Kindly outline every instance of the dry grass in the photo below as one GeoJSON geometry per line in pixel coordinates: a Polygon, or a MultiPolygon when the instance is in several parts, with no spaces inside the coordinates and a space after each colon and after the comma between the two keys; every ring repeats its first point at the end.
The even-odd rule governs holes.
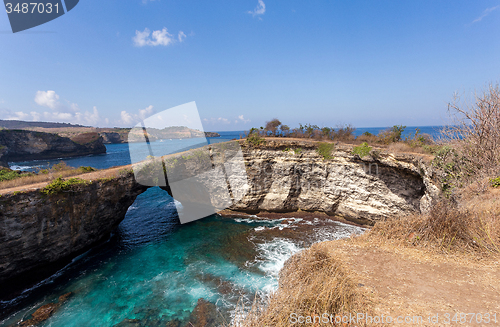
{"type": "Polygon", "coordinates": [[[61,178],[79,175],[90,172],[94,171],[96,170],[89,167],[83,167],[75,168],[68,166],[63,162],[55,165],[48,169],[41,170],[37,173],[29,174],[21,174],[18,178],[10,180],[0,182],[0,189],[5,189],[27,185],[35,184],[54,180],[58,178],[61,178]]]}
{"type": "Polygon", "coordinates": [[[480,256],[487,255],[500,255],[500,203],[497,190],[491,191],[474,196],[459,206],[448,200],[443,200],[435,205],[427,215],[413,215],[391,219],[376,223],[372,230],[365,237],[381,242],[391,241],[401,245],[424,248],[428,250],[448,253],[452,252],[467,253],[480,256]]]}
{"type": "MultiPolygon", "coordinates": [[[[342,259],[334,255],[327,244],[319,243],[291,257],[286,263],[280,273],[278,290],[270,296],[267,307],[260,307],[255,304],[245,320],[239,325],[246,327],[278,326],[291,326],[291,313],[303,316],[320,316],[325,313],[342,316],[350,313],[354,315],[358,312],[369,312],[364,296],[359,290],[351,272],[347,268],[342,259]]],[[[295,326],[333,326],[334,324],[327,323],[319,324],[306,324],[296,323],[295,326]]]]}

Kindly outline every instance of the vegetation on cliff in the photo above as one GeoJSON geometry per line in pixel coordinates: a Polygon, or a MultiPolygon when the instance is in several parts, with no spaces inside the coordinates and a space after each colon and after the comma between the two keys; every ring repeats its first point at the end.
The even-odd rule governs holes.
{"type": "MultiPolygon", "coordinates": [[[[474,259],[488,257],[496,261],[500,253],[500,189],[500,87],[491,85],[486,91],[476,96],[474,104],[466,106],[457,97],[449,106],[449,114],[455,121],[443,131],[443,140],[436,144],[418,131],[410,138],[400,140],[404,126],[396,126],[376,136],[366,133],[358,138],[362,143],[354,148],[353,153],[362,157],[373,151],[369,144],[402,144],[410,149],[420,148],[435,155],[432,164],[441,171],[442,198],[435,202],[428,213],[394,217],[376,223],[371,230],[353,240],[370,248],[392,246],[391,251],[403,248],[441,255],[448,260],[450,254],[457,254],[461,261],[465,257],[474,259]]],[[[243,326],[289,326],[292,312],[304,316],[320,316],[324,312],[340,315],[347,312],[353,314],[372,310],[370,305],[358,290],[360,284],[353,282],[356,278],[351,276],[348,261],[328,254],[337,244],[318,244],[294,256],[287,262],[280,276],[279,290],[271,296],[267,307],[254,306],[244,322],[243,326]]],[[[322,134],[320,129],[313,126],[304,133],[302,126],[291,135],[298,137],[332,139],[331,129],[322,134]]],[[[261,136],[290,136],[291,134],[277,132],[279,124],[275,121],[273,125],[250,132],[261,136]]],[[[385,308],[394,311],[394,306],[385,302],[385,308]]],[[[468,259],[462,262],[461,270],[469,265],[468,259]]],[[[393,288],[403,287],[398,285],[393,288]]]]}
{"type": "Polygon", "coordinates": [[[96,171],[97,169],[87,166],[83,166],[76,168],[68,166],[66,163],[61,161],[61,162],[47,169],[43,169],[33,172],[26,172],[16,171],[6,168],[0,169],[0,189],[4,189],[49,181],[59,178],[74,176],[96,171]]]}
{"type": "Polygon", "coordinates": [[[286,262],[284,268],[280,271],[278,291],[272,294],[266,306],[260,305],[256,302],[241,324],[246,327],[253,327],[270,326],[283,327],[293,325],[301,326],[314,325],[337,326],[342,325],[342,317],[345,315],[370,312],[370,306],[350,270],[342,264],[343,260],[337,256],[323,243],[317,243],[310,248],[296,254],[286,262]],[[322,320],[326,312],[328,316],[326,320],[322,320]],[[299,315],[305,318],[299,321],[299,315]],[[319,317],[313,322],[315,316],[319,317]]]}
{"type": "Polygon", "coordinates": [[[66,180],[60,177],[58,177],[50,183],[43,188],[40,192],[43,194],[47,195],[51,195],[72,190],[75,186],[81,185],[85,185],[89,183],[88,181],[78,178],[70,178],[66,180]]]}

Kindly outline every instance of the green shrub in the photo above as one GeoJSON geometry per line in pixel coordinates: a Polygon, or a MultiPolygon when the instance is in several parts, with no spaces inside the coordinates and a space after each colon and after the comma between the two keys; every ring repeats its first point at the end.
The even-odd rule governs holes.
{"type": "Polygon", "coordinates": [[[61,179],[63,178],[59,177],[46,186],[41,190],[41,193],[48,195],[55,194],[70,190],[76,185],[83,185],[88,184],[88,181],[82,179],[76,178],[71,178],[67,180],[61,179]]]}
{"type": "Polygon", "coordinates": [[[11,180],[19,177],[22,175],[17,171],[16,171],[8,169],[4,169],[0,170],[0,181],[1,181],[11,180]]]}
{"type": "Polygon", "coordinates": [[[81,166],[77,169],[79,170],[83,173],[91,172],[96,171],[98,170],[94,168],[89,166],[81,166]]]}
{"type": "Polygon", "coordinates": [[[368,144],[367,142],[363,142],[361,145],[357,146],[354,147],[352,152],[357,155],[361,158],[362,158],[368,155],[372,149],[372,147],[368,146],[368,144]]]}
{"type": "Polygon", "coordinates": [[[319,153],[318,154],[322,156],[324,160],[334,159],[333,158],[332,153],[334,149],[335,145],[332,143],[327,143],[321,142],[318,144],[318,148],[315,150],[319,153]]]}
{"type": "Polygon", "coordinates": [[[262,144],[265,144],[265,139],[256,133],[251,133],[247,138],[247,142],[252,145],[254,146],[258,146],[262,144]]]}
{"type": "Polygon", "coordinates": [[[300,148],[297,148],[293,149],[293,150],[295,154],[299,154],[302,153],[302,148],[298,147],[300,148]]]}
{"type": "Polygon", "coordinates": [[[490,179],[490,182],[491,186],[496,188],[500,187],[500,176],[492,179],[490,179]]]}
{"type": "Polygon", "coordinates": [[[399,125],[394,125],[393,127],[382,131],[378,134],[379,142],[386,144],[388,144],[398,142],[401,140],[401,136],[406,126],[399,125]]]}

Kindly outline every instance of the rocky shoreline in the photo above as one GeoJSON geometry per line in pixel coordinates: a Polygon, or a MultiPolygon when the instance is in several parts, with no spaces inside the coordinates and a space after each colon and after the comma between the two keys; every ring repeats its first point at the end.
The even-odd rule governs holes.
{"type": "MultiPolygon", "coordinates": [[[[243,198],[228,209],[249,214],[265,212],[271,217],[311,213],[319,213],[325,217],[336,217],[362,225],[369,225],[380,219],[413,213],[425,212],[440,192],[436,184],[436,173],[424,158],[412,155],[381,153],[377,159],[370,157],[361,158],[351,153],[349,146],[337,145],[333,159],[325,160],[316,151],[317,143],[285,140],[269,140],[265,146],[252,147],[243,140],[239,142],[242,148],[250,190],[243,198]],[[365,167],[376,164],[378,168],[371,171],[365,167]]],[[[138,184],[129,166],[100,171],[97,179],[92,173],[81,176],[89,182],[76,185],[69,191],[48,195],[41,193],[40,188],[2,192],[0,199],[0,283],[15,285],[14,281],[22,281],[35,270],[53,267],[57,262],[68,260],[105,238],[124,218],[128,208],[139,194],[149,187],[138,184]]],[[[171,156],[179,157],[178,164],[185,164],[181,159],[184,154],[171,156]]],[[[214,181],[206,180],[207,185],[214,181]]]]}
{"type": "Polygon", "coordinates": [[[8,167],[8,162],[17,161],[38,160],[64,158],[106,153],[106,148],[103,142],[103,138],[96,133],[85,133],[77,135],[71,139],[66,137],[62,137],[56,134],[21,130],[0,130],[0,166],[8,167]]]}

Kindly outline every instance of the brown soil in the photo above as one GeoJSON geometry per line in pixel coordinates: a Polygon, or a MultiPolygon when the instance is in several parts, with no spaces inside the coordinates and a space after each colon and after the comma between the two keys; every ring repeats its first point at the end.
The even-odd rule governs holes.
{"type": "Polygon", "coordinates": [[[498,257],[485,259],[454,255],[432,254],[418,249],[375,245],[362,237],[347,240],[327,242],[332,251],[343,256],[350,269],[355,272],[356,278],[365,293],[373,304],[373,315],[389,315],[394,319],[399,316],[421,316],[423,320],[421,324],[397,324],[404,326],[485,326],[500,325],[500,261],[498,257]],[[475,322],[469,323],[472,315],[468,315],[465,323],[451,321],[456,313],[481,313],[484,317],[486,313],[497,316],[497,324],[492,321],[488,324],[475,322]],[[439,323],[429,323],[428,317],[438,315],[439,323]],[[449,314],[450,320],[448,324],[445,323],[445,314],[449,314]]]}

